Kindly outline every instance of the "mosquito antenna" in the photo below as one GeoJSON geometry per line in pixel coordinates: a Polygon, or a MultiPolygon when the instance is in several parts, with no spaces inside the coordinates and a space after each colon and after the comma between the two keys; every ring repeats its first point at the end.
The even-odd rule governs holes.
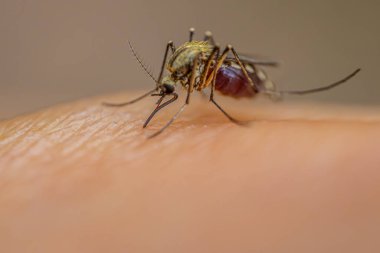
{"type": "Polygon", "coordinates": [[[339,85],[344,83],[356,75],[361,69],[359,68],[347,76],[340,80],[331,84],[324,86],[323,86],[316,88],[304,90],[294,90],[282,91],[278,91],[278,93],[282,95],[285,94],[303,95],[306,94],[318,92],[330,89],[335,87],[339,85]]]}
{"type": "Polygon", "coordinates": [[[129,46],[132,53],[136,59],[139,63],[140,65],[144,70],[151,78],[152,79],[154,80],[157,85],[158,83],[158,82],[154,77],[140,58],[137,53],[134,49],[133,46],[132,46],[130,41],[128,41],[129,46]]]}

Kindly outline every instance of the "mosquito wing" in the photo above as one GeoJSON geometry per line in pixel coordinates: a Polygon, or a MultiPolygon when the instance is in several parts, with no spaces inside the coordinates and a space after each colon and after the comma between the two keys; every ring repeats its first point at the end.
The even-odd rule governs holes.
{"type": "MultiPolygon", "coordinates": [[[[239,57],[239,58],[244,64],[248,64],[252,65],[252,64],[256,65],[273,67],[277,67],[280,63],[277,61],[265,59],[262,58],[264,57],[249,55],[250,54],[238,53],[239,57]]],[[[236,60],[231,52],[229,54],[226,59],[226,61],[229,61],[236,62],[236,60]]]]}

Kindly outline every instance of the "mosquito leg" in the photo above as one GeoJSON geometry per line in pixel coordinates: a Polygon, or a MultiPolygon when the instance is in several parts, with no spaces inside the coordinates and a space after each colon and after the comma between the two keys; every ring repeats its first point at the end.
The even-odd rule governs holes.
{"type": "Polygon", "coordinates": [[[359,69],[361,68],[357,69],[353,72],[347,76],[340,80],[338,80],[338,81],[328,85],[315,88],[311,89],[303,90],[285,91],[278,91],[278,93],[283,94],[288,94],[301,95],[323,91],[333,88],[339,85],[344,83],[356,75],[361,69],[359,69]]]}
{"type": "Polygon", "coordinates": [[[210,100],[224,115],[232,122],[238,125],[246,125],[250,122],[246,121],[241,121],[234,118],[227,113],[214,99],[210,99],[210,100]]]}
{"type": "MultiPolygon", "coordinates": [[[[160,134],[161,133],[172,124],[172,123],[182,112],[189,103],[190,101],[190,95],[193,90],[195,82],[196,75],[199,67],[199,59],[200,55],[197,55],[194,59],[192,71],[190,79],[189,84],[187,91],[187,95],[186,100],[185,102],[177,112],[167,123],[167,124],[158,131],[155,133],[149,136],[148,138],[152,138],[160,134]]],[[[177,97],[173,100],[172,102],[176,100],[178,98],[177,97]]],[[[162,107],[164,105],[163,103],[162,107]]]]}
{"type": "Polygon", "coordinates": [[[210,98],[209,100],[226,116],[230,121],[239,125],[243,125],[247,123],[236,119],[231,116],[215,101],[214,96],[215,84],[216,80],[216,76],[217,72],[224,60],[228,53],[229,49],[228,46],[223,52],[221,57],[219,58],[219,50],[216,55],[217,59],[220,58],[219,59],[218,62],[215,67],[214,70],[212,77],[211,86],[210,98]]]}
{"type": "Polygon", "coordinates": [[[152,112],[145,122],[143,126],[143,128],[147,127],[147,126],[156,113],[162,109],[163,108],[170,104],[176,100],[177,100],[178,96],[176,93],[171,93],[173,94],[168,94],[173,96],[172,98],[161,105],[162,100],[164,99],[165,95],[164,95],[158,100],[156,109],[152,112]]]}
{"type": "MultiPolygon", "coordinates": [[[[249,82],[252,88],[256,91],[258,91],[260,88],[257,84],[256,85],[250,77],[249,76],[246,67],[242,63],[238,55],[232,45],[228,45],[227,48],[233,53],[234,57],[241,68],[243,72],[243,73],[249,82]]],[[[252,67],[255,73],[258,73],[258,70],[257,70],[255,65],[253,64],[251,64],[252,67]]]]}
{"type": "MultiPolygon", "coordinates": [[[[213,101],[214,101],[214,94],[216,78],[217,73],[221,65],[220,62],[222,62],[223,58],[223,54],[225,56],[227,56],[228,51],[225,49],[222,54],[222,55],[219,60],[219,53],[220,51],[218,50],[216,55],[216,59],[218,59],[218,62],[215,64],[214,69],[212,75],[211,84],[210,99],[208,100],[213,101]]],[[[230,118],[229,116],[228,114],[228,118],[230,118]]],[[[222,112],[224,112],[223,109],[222,112]]],[[[219,105],[218,108],[220,107],[219,105]]]]}
{"type": "Polygon", "coordinates": [[[139,101],[144,98],[148,96],[154,92],[157,91],[157,88],[154,89],[148,92],[137,98],[127,102],[119,103],[113,103],[103,102],[102,105],[107,106],[116,107],[120,107],[132,104],[139,101]]]}
{"type": "Polygon", "coordinates": [[[198,54],[194,59],[192,67],[192,71],[189,82],[187,95],[186,100],[186,104],[189,104],[190,100],[190,95],[194,88],[196,75],[198,71],[199,67],[199,60],[200,54],[198,54]]]}
{"type": "Polygon", "coordinates": [[[194,34],[195,32],[195,28],[191,27],[189,30],[189,41],[190,43],[193,39],[194,34]]]}
{"type": "Polygon", "coordinates": [[[280,65],[280,62],[272,60],[258,59],[257,60],[255,56],[246,55],[246,54],[239,53],[239,58],[241,61],[246,63],[258,65],[272,67],[276,67],[280,65]]]}
{"type": "Polygon", "coordinates": [[[346,82],[355,76],[361,69],[359,68],[347,76],[342,79],[338,80],[338,81],[328,85],[315,88],[311,89],[301,90],[273,90],[263,89],[261,92],[265,94],[270,96],[271,99],[276,101],[281,99],[284,95],[288,94],[293,95],[302,95],[319,92],[331,89],[346,82]]]}
{"type": "MultiPolygon", "coordinates": [[[[267,60],[263,60],[251,59],[251,64],[253,64],[263,66],[273,67],[277,67],[281,64],[277,61],[267,60]]],[[[241,58],[243,57],[239,57],[241,58]]],[[[242,60],[244,59],[240,59],[242,60]]]]}
{"type": "Polygon", "coordinates": [[[168,55],[169,49],[171,49],[171,52],[174,53],[176,49],[173,43],[173,41],[169,41],[167,44],[163,60],[159,76],[158,80],[157,87],[160,85],[162,80],[163,74],[165,67],[168,55]]]}
{"type": "MultiPolygon", "coordinates": [[[[214,67],[213,68],[213,74],[209,76],[205,82],[204,86],[207,87],[211,82],[211,85],[216,78],[216,75],[219,69],[222,65],[226,59],[230,50],[229,46],[228,48],[227,46],[222,53],[220,57],[219,56],[219,49],[218,52],[217,57],[217,61],[214,67]]],[[[213,95],[213,91],[214,89],[212,87],[211,91],[211,95],[213,95]]],[[[219,46],[215,46],[216,49],[219,46]]]]}
{"type": "Polygon", "coordinates": [[[207,31],[205,32],[204,41],[208,41],[211,45],[216,45],[215,41],[211,32],[209,31],[207,31]]]}
{"type": "MultiPolygon", "coordinates": [[[[242,63],[238,55],[232,45],[227,45],[227,46],[218,60],[218,62],[214,71],[217,71],[222,65],[226,59],[230,50],[233,54],[235,59],[242,70],[244,75],[247,79],[250,84],[251,87],[256,91],[258,91],[260,87],[256,84],[253,81],[249,76],[246,67],[242,63]]],[[[256,74],[258,71],[255,65],[254,64],[250,64],[253,69],[256,74]]],[[[207,82],[208,83],[210,80],[207,81],[207,82]]]]}
{"type": "MultiPolygon", "coordinates": [[[[224,115],[232,122],[239,125],[245,125],[249,122],[243,121],[241,121],[236,119],[228,114],[215,100],[213,96],[213,90],[212,91],[211,89],[210,100],[224,115]]],[[[211,86],[214,87],[215,87],[215,85],[211,86]]]]}
{"type": "Polygon", "coordinates": [[[171,119],[167,122],[165,126],[160,129],[160,130],[149,136],[148,137],[148,138],[152,138],[160,134],[173,123],[174,120],[178,118],[178,117],[183,111],[188,104],[184,103],[181,107],[171,119]]]}
{"type": "MultiPolygon", "coordinates": [[[[199,90],[201,90],[207,86],[208,84],[206,79],[207,79],[210,69],[211,65],[213,62],[214,61],[215,66],[216,64],[215,59],[217,60],[219,57],[219,53],[220,49],[219,46],[214,46],[214,48],[208,59],[207,58],[206,66],[201,76],[201,82],[200,80],[199,90]]],[[[211,76],[213,75],[212,73],[211,76]]]]}

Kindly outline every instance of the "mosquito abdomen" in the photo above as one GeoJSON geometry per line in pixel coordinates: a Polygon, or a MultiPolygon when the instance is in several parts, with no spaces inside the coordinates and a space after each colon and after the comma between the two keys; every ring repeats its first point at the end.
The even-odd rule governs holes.
{"type": "MultiPolygon", "coordinates": [[[[218,71],[216,77],[215,89],[222,93],[224,95],[230,96],[235,98],[248,97],[253,97],[257,93],[251,86],[249,82],[241,69],[231,66],[222,66],[218,71]]],[[[253,74],[249,73],[249,75],[253,80],[256,79],[253,74]]]]}

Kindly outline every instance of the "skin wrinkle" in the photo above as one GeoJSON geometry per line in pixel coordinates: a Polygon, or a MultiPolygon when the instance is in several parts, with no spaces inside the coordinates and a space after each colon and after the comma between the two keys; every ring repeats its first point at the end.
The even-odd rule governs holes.
{"type": "MultiPolygon", "coordinates": [[[[6,129],[6,124],[3,128],[1,132],[1,136],[0,137],[1,143],[5,144],[6,143],[10,143],[9,146],[12,144],[12,140],[14,145],[15,144],[19,143],[16,141],[21,138],[19,137],[25,134],[25,133],[31,129],[33,125],[31,124],[27,124],[30,122],[28,121],[27,121],[23,124],[17,124],[16,122],[15,126],[11,127],[8,131],[8,135],[6,137],[5,133],[6,129]]],[[[13,123],[9,123],[10,126],[13,123]]]]}
{"type": "MultiPolygon", "coordinates": [[[[8,136],[12,139],[12,134],[15,135],[16,139],[12,140],[15,142],[12,144],[16,144],[21,143],[23,146],[27,143],[23,143],[20,141],[30,134],[32,132],[37,132],[44,130],[50,125],[52,125],[48,122],[45,122],[45,125],[43,125],[43,121],[39,121],[45,117],[48,117],[49,113],[48,115],[49,110],[46,111],[48,112],[43,112],[39,115],[34,116],[36,117],[36,118],[32,120],[27,120],[25,123],[20,126],[16,124],[16,127],[12,129],[14,131],[10,131],[8,136]],[[27,129],[23,126],[28,125],[27,129]]],[[[59,121],[58,119],[53,121],[57,122],[57,125],[60,124],[64,123],[64,121],[59,121]]],[[[10,146],[9,148],[16,148],[18,147],[12,146],[14,147],[10,146]]],[[[64,117],[69,117],[69,115],[68,115],[64,117]]],[[[22,122],[24,121],[19,121],[22,122]]]]}
{"type": "MultiPolygon", "coordinates": [[[[96,106],[94,107],[87,107],[84,111],[80,111],[76,113],[70,112],[63,116],[61,115],[53,121],[55,124],[49,126],[48,122],[30,123],[28,124],[32,125],[25,130],[21,127],[17,139],[14,139],[13,145],[19,144],[18,146],[6,145],[2,144],[3,148],[9,150],[14,149],[27,150],[33,147],[33,142],[25,141],[26,137],[33,136],[30,132],[40,132],[48,129],[49,140],[54,144],[61,143],[66,147],[68,153],[77,151],[98,134],[100,137],[102,131],[109,130],[110,126],[107,122],[112,122],[110,119],[122,114],[114,115],[117,113],[122,111],[122,109],[116,110],[110,110],[110,108],[101,108],[96,106]],[[76,141],[70,143],[70,139],[74,135],[78,135],[76,141]],[[92,116],[100,114],[99,112],[106,114],[99,117],[100,116],[92,116]]],[[[122,120],[125,122],[123,126],[120,126],[119,134],[128,133],[134,135],[140,133],[138,124],[128,121],[128,118],[117,117],[118,123],[122,120]],[[134,127],[138,129],[135,132],[131,131],[134,127]],[[125,127],[127,126],[132,126],[132,128],[125,127]]],[[[283,123],[285,122],[297,124],[298,121],[294,118],[295,117],[286,119],[286,117],[283,119],[278,119],[280,122],[271,120],[271,123],[283,123]]],[[[329,119],[308,119],[313,124],[332,121],[329,119]]],[[[43,117],[51,117],[48,111],[37,116],[37,121],[43,117]]],[[[169,131],[174,132],[183,127],[176,123],[169,131]]],[[[343,115],[338,121],[348,121],[345,123],[352,123],[352,119],[347,118],[343,115]]],[[[210,120],[209,116],[206,114],[198,118],[203,121],[210,120]]],[[[150,129],[157,129],[161,126],[152,122],[150,129]]],[[[34,141],[38,142],[38,138],[46,138],[46,133],[42,136],[36,136],[34,141]]],[[[368,119],[368,121],[375,123],[379,121],[378,119],[368,119]]],[[[258,124],[259,120],[252,124],[258,124]]],[[[180,122],[186,119],[179,119],[180,122]]],[[[101,144],[101,139],[97,141],[101,144]]],[[[215,117],[222,121],[219,117],[215,117]]],[[[9,133],[12,134],[14,130],[9,133]]],[[[6,153],[1,155],[8,155],[6,153]]],[[[191,119],[187,121],[191,122],[191,119]]]]}

